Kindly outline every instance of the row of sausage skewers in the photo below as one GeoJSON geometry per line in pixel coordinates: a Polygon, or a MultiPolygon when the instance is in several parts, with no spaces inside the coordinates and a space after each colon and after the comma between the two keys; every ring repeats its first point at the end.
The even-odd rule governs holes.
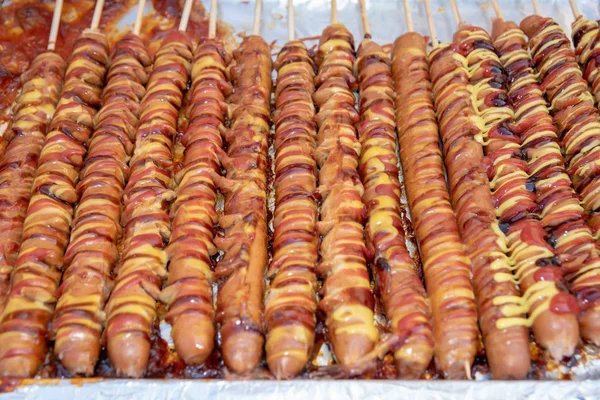
{"type": "Polygon", "coordinates": [[[45,360],[49,339],[54,340],[54,354],[72,374],[93,375],[103,343],[118,375],[140,378],[146,372],[159,301],[165,304],[176,352],[188,366],[204,363],[218,343],[226,368],[243,375],[258,368],[265,350],[268,367],[277,378],[292,378],[305,370],[313,352],[318,308],[324,313],[327,336],[337,362],[351,373],[372,367],[374,359],[392,350],[400,378],[419,378],[433,359],[445,378],[467,378],[476,355],[480,331],[493,377],[503,379],[525,377],[530,369],[529,326],[536,340],[556,361],[573,354],[580,339],[600,344],[598,212],[600,193],[598,179],[600,68],[596,65],[599,25],[578,15],[573,28],[576,51],[555,21],[535,14],[517,25],[502,20],[499,6],[492,34],[461,22],[457,5],[452,2],[458,28],[452,43],[437,44],[429,2],[425,2],[434,47],[428,55],[426,39],[413,31],[406,0],[408,32],[396,40],[390,56],[370,38],[367,17],[363,14],[366,37],[355,52],[353,35],[337,20],[333,1],[332,24],[324,30],[314,60],[303,42],[293,38],[293,6],[290,0],[290,36],[273,65],[277,73],[272,114],[271,49],[258,34],[246,36],[232,57],[215,37],[216,4],[212,1],[210,35],[194,45],[185,32],[192,2],[187,0],[178,32],[168,35],[152,61],[139,38],[139,24],[109,51],[105,37],[97,29],[103,2],[98,1],[91,28],[80,35],[67,65],[51,50],[37,56],[25,76],[0,165],[1,263],[0,376],[33,377],[45,360]],[[405,244],[398,153],[423,266],[424,284],[405,244]],[[270,255],[267,199],[270,185],[268,148],[271,123],[273,127],[275,205],[270,255]],[[375,299],[371,275],[387,320],[387,333],[381,335],[375,323],[375,299]],[[189,120],[182,134],[178,134],[180,112],[189,120]],[[222,194],[225,208],[216,207],[222,194]]]}

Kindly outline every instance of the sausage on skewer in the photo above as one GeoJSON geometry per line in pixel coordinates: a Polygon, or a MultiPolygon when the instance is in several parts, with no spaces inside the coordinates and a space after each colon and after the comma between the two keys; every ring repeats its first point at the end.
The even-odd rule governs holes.
{"type": "Polygon", "coordinates": [[[150,341],[156,315],[156,304],[166,276],[167,255],[165,248],[170,236],[169,204],[175,195],[171,189],[172,149],[172,139],[175,134],[178,115],[188,78],[192,58],[191,43],[183,32],[173,32],[166,37],[156,55],[152,72],[148,81],[146,93],[140,105],[140,124],[135,135],[135,150],[129,163],[130,177],[125,189],[121,223],[124,228],[122,256],[117,266],[114,287],[106,307],[107,322],[105,332],[108,354],[119,376],[141,377],[144,373],[149,359],[150,341]]]}
{"type": "Polygon", "coordinates": [[[0,161],[0,304],[3,303],[8,290],[10,276],[17,258],[25,218],[30,198],[33,181],[38,164],[38,160],[48,128],[61,93],[66,64],[60,56],[53,52],[47,51],[37,56],[32,62],[29,70],[22,75],[23,88],[16,101],[15,116],[10,129],[2,135],[8,141],[8,146],[0,161]]]}
{"type": "MultiPolygon", "coordinates": [[[[583,78],[567,36],[557,23],[551,19],[534,15],[527,18],[522,22],[520,27],[528,37],[534,67],[539,74],[542,89],[550,102],[553,120],[558,130],[558,138],[562,141],[568,172],[576,189],[581,196],[584,209],[591,213],[590,205],[587,201],[590,189],[596,185],[593,178],[596,172],[600,148],[600,123],[598,119],[598,110],[594,107],[593,96],[588,92],[587,83],[583,78]]],[[[564,275],[582,308],[579,318],[581,335],[586,340],[600,344],[600,262],[598,248],[589,238],[589,230],[575,219],[556,230],[554,236],[558,253],[565,252],[562,261],[564,275]]]]}
{"type": "Polygon", "coordinates": [[[423,36],[412,32],[400,36],[393,44],[393,70],[396,95],[396,111],[401,158],[408,200],[419,245],[425,278],[432,311],[434,335],[434,353],[437,366],[448,379],[460,379],[466,376],[466,367],[472,365],[475,357],[478,338],[477,313],[474,294],[470,279],[471,267],[459,234],[455,215],[450,203],[439,144],[438,128],[435,118],[427,62],[427,42],[423,36]]]}
{"type": "Polygon", "coordinates": [[[151,61],[140,38],[132,34],[128,34],[116,44],[111,53],[111,66],[107,75],[107,81],[102,100],[103,106],[94,119],[96,128],[90,140],[88,156],[81,172],[80,181],[77,187],[81,199],[76,211],[69,245],[64,258],[65,271],[58,292],[59,297],[53,319],[53,331],[55,335],[54,352],[71,373],[92,376],[100,351],[100,338],[104,317],[103,309],[112,287],[111,273],[118,256],[117,242],[122,234],[120,219],[122,209],[121,201],[128,172],[127,162],[132,153],[138,121],[140,100],[144,96],[147,77],[146,69],[151,65],[151,61]]]}
{"type": "Polygon", "coordinates": [[[560,288],[565,286],[558,267],[551,265],[556,261],[554,250],[544,239],[545,232],[535,213],[537,209],[534,193],[527,188],[528,178],[527,164],[521,157],[521,140],[512,127],[513,114],[520,115],[524,108],[516,106],[514,114],[510,106],[508,94],[504,88],[505,82],[514,80],[515,76],[505,77],[503,67],[489,36],[483,29],[472,26],[462,26],[455,35],[459,48],[465,52],[470,71],[470,80],[477,103],[477,110],[482,122],[482,132],[489,178],[496,210],[496,215],[505,231],[510,259],[515,275],[495,275],[494,279],[514,280],[519,284],[521,291],[520,307],[509,306],[502,309],[503,314],[526,313],[530,316],[524,323],[531,326],[537,343],[548,350],[555,359],[560,360],[565,356],[571,356],[579,340],[576,311],[557,313],[550,311],[550,304],[555,296],[572,298],[566,291],[561,293],[560,288]]]}
{"type": "Polygon", "coordinates": [[[477,115],[469,88],[468,60],[460,53],[458,45],[439,45],[430,53],[429,58],[434,97],[442,139],[452,198],[461,235],[467,246],[467,251],[473,265],[473,281],[479,312],[479,321],[488,360],[493,376],[498,379],[521,379],[527,375],[530,364],[528,336],[527,329],[521,325],[523,315],[504,315],[503,310],[511,303],[518,307],[519,292],[512,280],[496,279],[496,277],[511,275],[509,260],[505,253],[506,240],[499,227],[495,214],[488,178],[483,163],[482,126],[476,122],[477,115]],[[500,306],[499,300],[508,301],[500,306]]]}
{"type": "Polygon", "coordinates": [[[272,65],[270,48],[261,36],[253,35],[245,38],[234,53],[234,64],[229,68],[235,92],[228,98],[231,129],[226,131],[225,138],[228,145],[227,155],[222,161],[227,172],[226,177],[214,176],[215,180],[225,196],[224,215],[219,218],[218,222],[222,231],[215,239],[215,244],[224,253],[215,270],[215,275],[222,280],[218,288],[216,321],[220,324],[222,353],[225,365],[236,373],[245,373],[254,370],[262,358],[264,341],[263,318],[264,277],[267,261],[266,187],[267,183],[267,155],[270,120],[271,72],[272,65]]]}
{"type": "Polygon", "coordinates": [[[274,147],[276,152],[275,161],[275,177],[274,187],[276,195],[274,219],[273,258],[267,275],[272,279],[266,296],[265,321],[268,332],[266,344],[267,362],[272,373],[278,378],[292,378],[299,374],[305,366],[311,353],[315,338],[316,314],[316,281],[315,268],[318,258],[318,238],[316,230],[317,214],[317,205],[313,195],[317,187],[315,152],[316,144],[316,125],[313,120],[315,112],[312,97],[314,90],[314,67],[305,45],[300,41],[290,41],[283,47],[276,60],[275,67],[278,73],[273,120],[275,127],[274,147]]]}
{"type": "Polygon", "coordinates": [[[165,318],[172,326],[171,334],[178,354],[188,365],[203,363],[213,350],[215,335],[213,299],[212,295],[213,273],[213,256],[218,252],[214,244],[213,228],[217,222],[215,207],[217,192],[212,176],[219,173],[221,167],[220,156],[223,143],[221,136],[227,111],[225,98],[231,91],[226,69],[231,57],[225,51],[221,42],[213,39],[203,39],[195,50],[192,68],[192,84],[190,102],[187,111],[190,123],[181,139],[184,151],[181,169],[174,177],[179,189],[171,210],[172,220],[172,236],[167,250],[170,260],[168,281],[160,296],[170,309],[165,318]]]}
{"type": "Polygon", "coordinates": [[[373,272],[383,304],[391,332],[404,341],[394,353],[399,377],[417,379],[422,375],[430,363],[433,353],[433,338],[429,305],[422,282],[415,270],[415,266],[406,247],[400,207],[400,187],[397,166],[393,84],[389,57],[378,44],[369,39],[364,39],[359,47],[355,67],[359,83],[359,93],[360,121],[357,126],[362,151],[359,162],[359,170],[364,188],[363,201],[367,210],[366,235],[367,246],[372,257],[373,272]]]}
{"type": "Polygon", "coordinates": [[[369,274],[366,265],[366,247],[364,242],[363,221],[367,213],[361,200],[364,190],[357,170],[360,148],[354,125],[359,121],[359,115],[354,107],[357,82],[352,70],[355,61],[353,37],[343,24],[333,24],[325,29],[322,34],[316,59],[319,70],[315,80],[317,90],[313,97],[320,111],[314,116],[319,128],[316,155],[319,168],[319,193],[322,199],[318,229],[322,237],[320,248],[321,261],[317,270],[324,279],[320,307],[326,315],[326,324],[336,360],[344,366],[349,366],[373,349],[378,339],[378,332],[374,324],[374,298],[370,286],[369,274]]]}
{"type": "Polygon", "coordinates": [[[31,198],[24,223],[23,240],[14,269],[9,293],[0,317],[0,376],[26,377],[33,376],[45,358],[47,347],[47,327],[54,309],[55,293],[62,274],[63,258],[68,241],[74,205],[78,200],[76,186],[86,151],[86,144],[93,128],[93,119],[101,103],[101,94],[108,61],[108,43],[102,34],[88,30],[77,40],[67,68],[62,96],[59,102],[40,156],[39,165],[33,185],[31,198]]]}

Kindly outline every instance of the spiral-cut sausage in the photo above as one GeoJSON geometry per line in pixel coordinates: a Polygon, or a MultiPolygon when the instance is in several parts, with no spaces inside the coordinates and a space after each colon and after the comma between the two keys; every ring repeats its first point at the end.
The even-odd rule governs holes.
{"type": "Polygon", "coordinates": [[[394,42],[392,66],[396,93],[396,107],[400,152],[408,200],[419,245],[431,308],[434,333],[434,353],[437,367],[447,378],[454,379],[464,378],[475,357],[478,334],[476,304],[470,278],[471,267],[459,234],[455,215],[452,209],[444,175],[444,170],[427,66],[426,39],[420,35],[413,32],[402,35],[394,42]]]}
{"type": "Polygon", "coordinates": [[[394,352],[398,375],[404,378],[419,378],[428,366],[433,355],[433,338],[429,305],[423,284],[416,272],[414,263],[407,250],[400,212],[400,189],[396,143],[393,84],[389,57],[377,43],[366,38],[359,46],[355,68],[359,83],[359,95],[360,121],[357,126],[359,140],[361,144],[361,154],[359,162],[359,171],[364,187],[363,202],[367,209],[366,240],[369,252],[373,256],[370,260],[391,332],[404,341],[394,352]]]}
{"type": "Polygon", "coordinates": [[[225,197],[224,214],[218,220],[222,232],[215,239],[215,243],[224,255],[216,266],[215,273],[222,281],[218,288],[216,321],[220,324],[222,354],[226,366],[238,374],[252,371],[262,359],[264,341],[263,318],[264,277],[267,261],[266,188],[267,180],[267,155],[270,120],[271,68],[270,48],[260,36],[253,35],[245,38],[234,53],[234,64],[229,68],[235,92],[228,98],[231,129],[226,132],[225,137],[228,147],[227,155],[222,161],[227,172],[226,177],[214,176],[225,197]]]}
{"type": "Polygon", "coordinates": [[[266,344],[267,362],[272,373],[278,378],[292,378],[300,373],[308,361],[315,340],[316,310],[316,281],[315,268],[318,257],[318,238],[316,230],[317,214],[317,205],[313,195],[317,187],[316,177],[317,167],[315,159],[316,139],[315,109],[312,99],[314,91],[314,67],[305,45],[299,41],[290,41],[284,46],[278,56],[275,67],[278,73],[273,121],[275,128],[274,146],[276,151],[274,188],[276,195],[274,219],[273,258],[268,271],[271,282],[267,293],[265,309],[265,321],[268,333],[266,344]]]}
{"type": "Polygon", "coordinates": [[[545,232],[535,213],[537,209],[535,194],[527,188],[528,178],[527,164],[521,157],[521,139],[512,126],[513,116],[526,111],[526,107],[515,107],[514,114],[510,104],[508,94],[504,86],[506,81],[512,82],[519,76],[505,76],[501,62],[495,51],[491,38],[481,27],[463,26],[455,35],[460,49],[465,52],[470,70],[472,90],[477,102],[477,112],[482,121],[484,148],[493,200],[496,208],[496,216],[504,227],[510,259],[514,275],[495,274],[494,280],[513,280],[520,286],[522,298],[515,300],[521,307],[511,305],[501,310],[507,317],[515,313],[528,313],[529,319],[520,322],[532,327],[538,345],[548,349],[554,358],[560,360],[564,356],[571,356],[578,341],[579,333],[575,311],[564,313],[555,313],[549,308],[554,297],[572,297],[560,289],[564,284],[558,266],[551,267],[555,256],[554,249],[544,240],[545,232]]]}
{"type": "Polygon", "coordinates": [[[85,31],[75,44],[66,73],[62,96],[59,102],[40,156],[39,165],[33,185],[31,198],[24,223],[23,239],[12,277],[9,294],[0,317],[0,376],[28,377],[33,375],[45,358],[47,346],[47,327],[54,309],[55,293],[62,274],[64,253],[68,242],[74,204],[79,200],[76,185],[86,152],[86,144],[93,128],[93,119],[101,103],[101,94],[108,61],[108,46],[104,35],[91,31],[85,31]]]}
{"type": "Polygon", "coordinates": [[[366,265],[367,250],[364,242],[363,221],[366,215],[366,210],[361,200],[364,191],[357,168],[360,151],[360,145],[354,125],[359,121],[359,115],[354,107],[355,101],[353,92],[357,89],[357,81],[353,73],[353,65],[355,61],[353,37],[343,24],[335,24],[326,28],[322,34],[316,59],[319,70],[315,80],[317,90],[313,97],[320,111],[314,116],[319,128],[316,156],[319,167],[319,193],[322,199],[318,229],[322,237],[320,248],[321,261],[317,270],[324,279],[320,307],[326,315],[326,324],[335,357],[340,364],[348,367],[374,348],[379,333],[374,325],[374,298],[370,286],[369,274],[366,265]]]}
{"type": "Polygon", "coordinates": [[[429,56],[433,89],[453,204],[457,217],[460,233],[467,246],[473,269],[473,281],[479,312],[479,321],[488,360],[493,376],[500,379],[519,379],[527,375],[530,364],[528,334],[525,326],[505,323],[523,320],[522,314],[511,315],[508,320],[502,311],[509,305],[518,305],[518,289],[511,280],[495,280],[497,274],[511,275],[509,260],[505,253],[506,241],[496,218],[488,178],[483,163],[482,136],[483,123],[477,120],[477,114],[468,85],[469,81],[468,61],[460,52],[457,45],[441,45],[432,50],[429,56]]]}
{"type": "MultiPolygon", "coordinates": [[[[575,167],[571,167],[574,173],[586,181],[578,189],[581,193],[584,206],[590,214],[588,218],[588,223],[592,228],[597,240],[600,240],[600,162],[598,158],[600,154],[600,125],[595,124],[592,126],[588,125],[585,129],[594,130],[585,134],[573,134],[575,141],[577,136],[585,138],[585,142],[593,140],[593,144],[585,144],[577,151],[582,154],[589,154],[585,160],[591,160],[592,164],[583,161],[575,167]]],[[[573,41],[576,47],[575,51],[578,62],[583,72],[583,78],[587,81],[597,106],[600,106],[600,26],[597,21],[592,21],[580,16],[572,24],[573,41]]]]}
{"type": "Polygon", "coordinates": [[[102,107],[95,118],[95,130],[90,140],[88,155],[82,170],[77,190],[80,194],[80,201],[75,214],[70,242],[65,254],[63,279],[58,291],[59,298],[57,303],[52,326],[55,337],[54,351],[60,361],[74,374],[92,375],[100,352],[100,336],[104,318],[103,308],[112,287],[111,273],[118,256],[117,244],[122,232],[120,221],[122,195],[128,172],[127,162],[132,152],[138,121],[140,101],[144,94],[147,77],[146,69],[151,63],[140,37],[130,34],[119,41],[111,52],[111,66],[108,72],[102,100],[102,107]]]}
{"type": "Polygon", "coordinates": [[[149,359],[150,339],[156,314],[156,305],[166,274],[167,256],[165,248],[170,236],[169,204],[175,195],[171,189],[172,149],[172,139],[175,134],[179,109],[182,103],[183,93],[187,86],[192,56],[190,41],[182,32],[174,32],[165,38],[157,54],[140,107],[139,127],[135,135],[135,149],[129,163],[130,177],[125,189],[121,223],[124,228],[122,256],[116,268],[117,274],[112,292],[105,311],[107,320],[105,332],[109,357],[119,375],[139,377],[144,373],[149,359]]]}
{"type": "Polygon", "coordinates": [[[172,235],[167,251],[170,261],[167,286],[162,291],[161,298],[170,308],[165,318],[172,326],[171,332],[178,355],[188,364],[202,364],[212,352],[215,336],[213,298],[212,294],[213,268],[211,257],[218,252],[213,242],[213,227],[218,223],[215,209],[216,195],[216,186],[212,176],[221,172],[220,154],[223,144],[221,135],[227,110],[225,98],[231,91],[226,69],[230,59],[221,42],[213,39],[204,39],[195,50],[191,74],[192,80],[191,96],[188,111],[189,125],[180,141],[185,149],[181,169],[174,177],[178,186],[177,197],[171,209],[172,221],[172,235]]]}
{"type": "Polygon", "coordinates": [[[8,288],[11,273],[17,257],[23,229],[23,224],[30,198],[33,181],[38,164],[38,160],[49,125],[61,93],[66,64],[60,56],[52,52],[44,52],[36,57],[32,62],[29,70],[22,75],[23,88],[16,101],[15,114],[11,127],[3,136],[8,143],[8,147],[0,160],[0,305],[4,301],[8,288]]]}
{"type": "MultiPolygon", "coordinates": [[[[539,74],[541,88],[550,102],[552,115],[567,163],[567,172],[570,176],[575,188],[581,196],[584,209],[589,212],[593,211],[588,201],[595,187],[594,177],[600,158],[600,122],[598,122],[598,112],[593,103],[593,98],[587,90],[587,83],[578,67],[575,55],[570,47],[569,40],[558,24],[551,19],[537,16],[530,16],[521,22],[521,28],[530,39],[529,44],[533,60],[532,64],[539,74]]],[[[575,205],[576,199],[560,208],[560,213],[556,218],[556,228],[552,231],[557,251],[561,256],[563,272],[583,310],[579,317],[581,337],[600,345],[600,270],[599,247],[594,242],[590,229],[582,222],[580,209],[575,205]]],[[[542,215],[546,219],[549,213],[546,206],[542,215]]],[[[556,188],[560,187],[558,183],[550,182],[556,188]]],[[[544,154],[549,161],[552,157],[544,154]]]]}

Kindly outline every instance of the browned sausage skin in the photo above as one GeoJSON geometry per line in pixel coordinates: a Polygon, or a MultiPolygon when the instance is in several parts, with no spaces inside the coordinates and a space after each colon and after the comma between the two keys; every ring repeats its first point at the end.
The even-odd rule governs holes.
{"type": "Polygon", "coordinates": [[[489,363],[493,376],[498,379],[521,379],[527,375],[530,364],[528,334],[526,327],[513,322],[523,320],[523,314],[504,315],[503,310],[508,305],[518,305],[519,293],[515,284],[510,280],[496,279],[502,276],[511,275],[509,260],[505,253],[506,239],[499,228],[494,209],[488,178],[483,164],[482,131],[481,124],[476,123],[477,113],[469,89],[469,64],[456,44],[441,44],[430,53],[429,58],[435,104],[441,134],[453,205],[457,216],[459,230],[466,245],[473,269],[473,281],[479,312],[479,323],[489,363]],[[497,300],[508,301],[502,303],[497,300]]]}
{"type": "Polygon", "coordinates": [[[359,171],[364,188],[362,199],[367,209],[367,217],[365,229],[367,246],[369,250],[369,259],[391,332],[399,338],[401,342],[394,351],[398,376],[407,379],[417,379],[422,375],[430,363],[433,353],[433,338],[429,305],[422,282],[415,270],[415,265],[406,247],[400,207],[400,191],[395,125],[393,83],[389,57],[378,44],[366,37],[359,46],[355,68],[359,83],[359,97],[360,119],[357,128],[361,148],[359,171]]]}
{"type": "Polygon", "coordinates": [[[47,350],[47,330],[54,309],[55,295],[62,273],[64,253],[68,243],[74,205],[79,200],[76,186],[86,151],[86,145],[93,128],[93,118],[101,104],[101,94],[108,61],[108,43],[102,34],[87,30],[76,42],[68,65],[62,94],[40,155],[39,166],[32,187],[32,194],[24,223],[22,243],[12,276],[9,292],[0,317],[0,376],[29,377],[34,375],[45,358],[47,350]]]}
{"type": "Polygon", "coordinates": [[[427,63],[426,39],[418,34],[413,32],[402,35],[393,43],[393,70],[396,95],[396,109],[400,154],[409,204],[417,238],[419,242],[421,258],[433,317],[434,349],[436,365],[447,379],[464,379],[475,358],[478,335],[476,304],[470,277],[471,271],[470,261],[466,255],[448,193],[439,141],[438,128],[436,123],[427,63]]]}
{"type": "Polygon", "coordinates": [[[167,255],[165,248],[170,236],[169,205],[175,195],[171,188],[172,152],[172,139],[175,135],[178,113],[187,83],[192,58],[191,43],[182,32],[173,32],[166,37],[156,55],[152,71],[148,81],[146,93],[140,104],[140,123],[135,135],[135,149],[129,163],[130,171],[129,181],[125,187],[121,223],[124,228],[122,255],[117,267],[114,287],[106,306],[106,335],[108,355],[119,376],[141,377],[144,373],[149,359],[150,341],[156,315],[156,303],[166,275],[167,255]]]}
{"type": "Polygon", "coordinates": [[[215,176],[216,182],[225,196],[224,214],[218,220],[221,231],[215,239],[215,243],[224,255],[216,266],[215,273],[221,280],[218,288],[216,321],[220,325],[221,349],[226,367],[237,373],[246,373],[254,370],[262,358],[264,341],[263,317],[264,277],[267,265],[267,233],[266,210],[267,160],[268,137],[270,124],[271,71],[272,67],[270,48],[260,36],[253,35],[245,38],[234,53],[234,61],[230,69],[234,92],[228,99],[231,128],[224,133],[228,147],[227,156],[222,159],[226,172],[226,177],[215,176]]]}

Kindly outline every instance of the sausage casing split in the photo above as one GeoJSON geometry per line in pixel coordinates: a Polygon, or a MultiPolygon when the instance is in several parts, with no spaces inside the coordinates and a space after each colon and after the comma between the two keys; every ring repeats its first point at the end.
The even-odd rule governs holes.
{"type": "Polygon", "coordinates": [[[102,107],[95,117],[95,129],[88,146],[89,151],[82,171],[77,189],[80,194],[80,201],[76,209],[70,241],[66,251],[64,261],[65,271],[58,292],[59,297],[53,319],[52,328],[55,338],[54,352],[69,371],[74,374],[92,375],[100,353],[100,339],[104,316],[103,309],[112,287],[111,273],[118,257],[117,243],[122,233],[120,222],[122,194],[129,171],[127,164],[132,152],[138,121],[140,101],[144,94],[148,67],[151,61],[140,38],[132,34],[128,34],[116,44],[111,53],[111,66],[107,74],[102,100],[102,107]]]}
{"type": "MultiPolygon", "coordinates": [[[[535,70],[539,73],[540,85],[551,105],[551,113],[567,164],[567,172],[571,178],[576,191],[580,194],[585,212],[593,212],[593,208],[588,201],[592,192],[588,192],[597,185],[596,175],[600,158],[600,124],[593,97],[588,90],[588,86],[578,66],[576,56],[571,47],[567,36],[557,23],[551,19],[534,15],[522,21],[520,27],[529,38],[529,45],[535,70]]],[[[561,260],[564,274],[582,309],[579,317],[581,337],[600,345],[600,262],[598,245],[594,242],[591,230],[579,218],[564,222],[554,230],[557,252],[564,255],[561,260]]],[[[579,210],[574,206],[570,206],[571,212],[579,210]]]]}
{"type": "Polygon", "coordinates": [[[270,370],[278,378],[293,378],[301,372],[307,363],[314,344],[317,306],[316,295],[317,286],[315,268],[318,259],[317,204],[313,195],[317,187],[317,167],[315,159],[316,139],[315,109],[312,99],[314,91],[314,66],[307,49],[301,41],[290,41],[281,49],[274,66],[278,73],[273,118],[275,129],[274,143],[275,151],[275,176],[274,187],[276,195],[274,216],[273,257],[268,273],[271,280],[266,296],[265,321],[267,327],[266,356],[270,370]]]}
{"type": "Polygon", "coordinates": [[[191,42],[182,32],[173,32],[166,37],[156,55],[152,71],[148,80],[146,93],[140,104],[139,126],[135,135],[135,149],[129,163],[130,177],[125,187],[121,223],[124,228],[122,254],[116,269],[116,277],[113,289],[105,309],[107,321],[105,332],[108,354],[118,375],[140,377],[144,374],[149,358],[151,337],[156,316],[156,302],[159,297],[166,274],[167,256],[165,248],[170,236],[169,205],[174,196],[171,186],[172,154],[172,140],[175,135],[179,110],[187,84],[192,57],[191,42]]]}
{"type": "Polygon", "coordinates": [[[60,56],[53,52],[43,52],[33,60],[29,69],[22,76],[23,88],[16,101],[15,115],[10,127],[2,136],[8,145],[0,161],[0,304],[2,304],[7,294],[10,276],[17,258],[25,218],[31,194],[31,189],[38,164],[38,159],[52,118],[61,93],[66,64],[60,56]]]}
{"type": "Polygon", "coordinates": [[[400,152],[408,200],[419,245],[424,274],[433,317],[434,351],[437,366],[448,379],[460,379],[466,376],[465,366],[472,365],[475,357],[478,338],[477,315],[474,292],[471,283],[471,266],[459,234],[456,217],[452,208],[445,178],[427,64],[426,41],[423,36],[413,32],[402,35],[393,43],[393,70],[396,95],[396,107],[400,152]]]}
{"type": "MultiPolygon", "coordinates": [[[[501,299],[508,299],[509,303],[518,305],[519,292],[514,282],[495,280],[498,273],[511,275],[509,260],[505,253],[506,241],[496,218],[488,178],[483,164],[482,131],[469,89],[468,61],[454,45],[439,45],[429,55],[430,67],[436,110],[441,133],[450,189],[460,233],[466,245],[473,269],[473,281],[479,312],[479,323],[492,375],[498,379],[521,379],[527,375],[530,364],[528,330],[522,325],[504,327],[497,324],[506,320],[502,310],[508,305],[497,303],[501,299]]],[[[510,315],[510,322],[523,319],[523,314],[510,315]]]]}
{"type": "Polygon", "coordinates": [[[228,81],[227,66],[231,58],[225,51],[221,42],[213,39],[206,39],[201,41],[195,51],[191,74],[192,84],[190,102],[187,112],[190,123],[181,139],[184,151],[181,169],[174,177],[177,184],[177,198],[171,207],[172,223],[172,234],[167,250],[170,260],[167,286],[162,291],[161,298],[170,308],[164,319],[172,325],[171,334],[178,354],[186,364],[202,364],[213,350],[215,337],[214,312],[212,291],[213,277],[213,262],[210,258],[218,252],[214,244],[213,228],[217,222],[215,207],[217,191],[213,176],[219,174],[221,166],[220,157],[223,145],[222,136],[227,109],[225,98],[232,90],[228,81]]]}
{"type": "Polygon", "coordinates": [[[108,61],[108,45],[104,35],[91,31],[85,31],[75,43],[68,65],[62,94],[40,155],[39,166],[32,187],[32,194],[23,227],[23,240],[12,276],[9,293],[0,317],[0,376],[29,377],[35,373],[45,358],[47,349],[47,330],[54,308],[56,290],[62,274],[64,254],[68,243],[74,205],[79,200],[76,186],[86,151],[86,145],[93,128],[93,119],[101,103],[101,94],[108,61]]]}
{"type": "Polygon", "coordinates": [[[355,70],[359,83],[359,96],[360,120],[357,127],[361,150],[359,162],[359,171],[364,187],[363,202],[367,209],[366,240],[370,255],[369,263],[373,266],[373,271],[391,332],[402,340],[394,352],[398,376],[405,378],[417,379],[424,373],[433,355],[433,337],[429,305],[423,284],[415,269],[415,265],[406,247],[400,204],[400,186],[396,143],[393,83],[389,57],[377,43],[365,37],[358,49],[355,70]]]}
{"type": "Polygon", "coordinates": [[[371,291],[369,275],[366,264],[367,249],[365,245],[363,224],[366,214],[366,210],[361,200],[364,191],[357,168],[360,151],[355,125],[360,119],[355,107],[354,93],[358,85],[352,70],[355,60],[353,37],[343,24],[334,24],[325,29],[321,37],[316,60],[319,70],[314,82],[317,88],[313,98],[320,111],[314,116],[319,128],[316,155],[319,168],[319,195],[323,198],[320,210],[320,221],[317,226],[322,238],[320,249],[321,262],[318,266],[318,272],[324,279],[322,298],[319,305],[326,315],[326,324],[335,357],[342,366],[350,366],[373,349],[378,339],[378,331],[374,325],[374,297],[371,291]]]}
{"type": "Polygon", "coordinates": [[[217,312],[216,321],[220,324],[221,348],[225,365],[238,374],[253,371],[262,359],[264,342],[263,309],[265,284],[264,277],[267,265],[267,234],[266,211],[267,155],[270,120],[271,73],[272,65],[270,48],[260,36],[253,35],[245,38],[234,53],[234,62],[230,68],[230,75],[235,90],[228,99],[231,127],[225,134],[228,150],[222,161],[227,177],[214,176],[225,197],[224,213],[218,220],[221,232],[214,242],[224,255],[216,266],[215,275],[221,279],[217,295],[217,312]]]}

